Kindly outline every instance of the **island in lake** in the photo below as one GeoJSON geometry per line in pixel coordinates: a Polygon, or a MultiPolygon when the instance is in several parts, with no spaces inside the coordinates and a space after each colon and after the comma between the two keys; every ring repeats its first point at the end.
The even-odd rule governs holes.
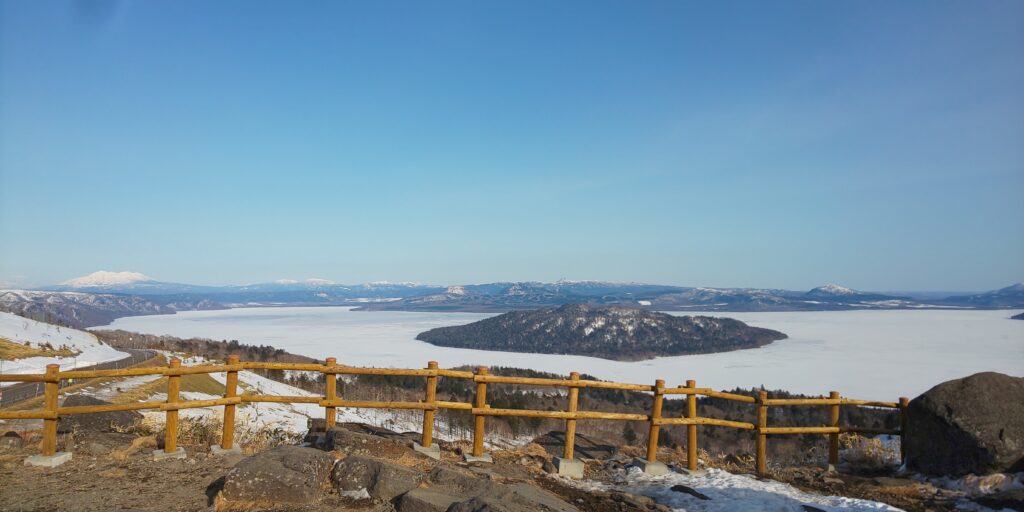
{"type": "Polygon", "coordinates": [[[784,333],[764,328],[753,327],[734,319],[703,316],[677,316],[631,307],[570,304],[561,307],[511,312],[464,325],[436,328],[420,333],[416,339],[439,346],[513,352],[582,355],[622,361],[634,361],[666,356],[720,352],[759,347],[787,337],[784,333]]]}

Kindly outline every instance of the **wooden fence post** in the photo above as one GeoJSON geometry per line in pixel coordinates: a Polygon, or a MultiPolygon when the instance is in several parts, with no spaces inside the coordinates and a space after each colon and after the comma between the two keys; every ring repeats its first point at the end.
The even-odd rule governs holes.
{"type": "MultiPolygon", "coordinates": [[[[177,437],[179,413],[180,412],[176,409],[166,411],[165,432],[165,453],[171,453],[177,451],[177,437]]],[[[169,375],[168,379],[167,398],[166,402],[170,404],[179,402],[180,387],[181,375],[169,375]]],[[[181,364],[181,360],[175,357],[170,360],[169,368],[174,369],[180,368],[181,364]]]]}
{"type": "MultiPolygon", "coordinates": [[[[485,415],[476,415],[474,419],[475,421],[472,456],[479,457],[483,455],[484,446],[485,424],[485,415]]],[[[477,382],[474,407],[478,409],[482,409],[486,407],[486,382],[477,382]]],[[[479,367],[476,375],[484,376],[488,375],[488,369],[485,367],[479,367]]]]}
{"type": "MultiPolygon", "coordinates": [[[[224,451],[233,449],[234,431],[234,425],[236,409],[236,405],[232,404],[226,404],[224,409],[222,438],[221,447],[224,451]]],[[[238,378],[238,371],[228,371],[226,375],[224,398],[232,398],[238,396],[237,390],[238,378]]],[[[228,365],[235,365],[239,364],[239,356],[235,355],[229,355],[227,362],[228,365]]]]}
{"type": "Polygon", "coordinates": [[[757,476],[763,478],[766,473],[766,436],[763,429],[767,428],[767,400],[768,396],[766,391],[759,391],[757,398],[757,427],[758,425],[756,448],[756,472],[757,476]]]}
{"type": "MultiPolygon", "coordinates": [[[[48,364],[45,371],[46,375],[44,385],[44,405],[46,412],[56,415],[58,407],[59,379],[57,375],[59,372],[59,364],[48,364]]],[[[41,447],[42,456],[52,456],[56,454],[57,438],[57,426],[58,420],[55,415],[52,419],[44,419],[43,436],[41,447]]]]}
{"type": "MultiPolygon", "coordinates": [[[[838,467],[839,461],[839,433],[830,433],[829,436],[828,462],[830,470],[834,470],[838,467]]],[[[837,403],[830,406],[830,418],[829,426],[834,427],[839,427],[840,417],[840,405],[837,403]]],[[[831,391],[828,398],[832,399],[839,400],[841,394],[837,391],[831,391]]]]}
{"type": "MultiPolygon", "coordinates": [[[[336,400],[337,382],[337,375],[334,373],[325,373],[325,400],[331,401],[336,400]]],[[[336,408],[332,406],[325,406],[325,430],[334,427],[336,423],[336,408]]],[[[331,367],[336,365],[336,357],[328,357],[325,361],[326,366],[331,367]]]]}
{"type": "MultiPolygon", "coordinates": [[[[697,425],[692,424],[687,426],[687,457],[688,469],[695,472],[698,468],[697,431],[697,425]]],[[[696,394],[689,394],[687,397],[687,418],[693,419],[697,417],[697,398],[696,394]]],[[[696,380],[688,380],[686,384],[687,388],[696,389],[696,380]]]]}
{"type": "MultiPolygon", "coordinates": [[[[576,419],[566,419],[565,444],[563,456],[567,460],[572,461],[574,457],[574,448],[576,429],[576,419]]],[[[574,413],[578,411],[578,398],[579,388],[574,386],[569,388],[568,393],[568,408],[567,412],[574,413]]],[[[577,372],[571,372],[570,377],[571,380],[577,382],[580,380],[580,374],[577,372]]]]}
{"type": "Polygon", "coordinates": [[[647,459],[648,462],[657,462],[658,441],[660,426],[657,422],[661,419],[664,394],[664,380],[658,379],[655,384],[653,401],[648,440],[647,459]]]}
{"type": "Polygon", "coordinates": [[[909,397],[899,397],[899,404],[900,436],[900,449],[901,463],[905,465],[907,456],[907,435],[908,413],[909,397]]]}
{"type": "MultiPolygon", "coordinates": [[[[429,449],[432,444],[432,438],[435,416],[435,410],[431,409],[424,410],[422,435],[422,446],[429,449]]],[[[437,376],[428,376],[426,380],[425,403],[431,405],[435,405],[436,399],[437,376]]],[[[431,370],[437,370],[438,366],[437,361],[429,361],[427,368],[431,370]]]]}

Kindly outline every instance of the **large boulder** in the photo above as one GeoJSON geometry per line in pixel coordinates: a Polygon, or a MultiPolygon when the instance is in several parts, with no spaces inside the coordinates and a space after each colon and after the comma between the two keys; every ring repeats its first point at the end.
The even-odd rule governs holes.
{"type": "Polygon", "coordinates": [[[908,468],[932,475],[960,475],[1024,471],[1024,379],[991,372],[985,372],[939,384],[909,403],[906,439],[908,468]]]}
{"type": "Polygon", "coordinates": [[[280,446],[244,459],[227,473],[221,493],[221,499],[233,504],[257,506],[266,506],[275,504],[304,505],[315,502],[328,487],[328,483],[335,461],[334,457],[327,453],[316,449],[294,446],[280,446]]]}
{"type": "MultiPolygon", "coordinates": [[[[114,412],[79,414],[60,416],[58,423],[58,430],[65,433],[70,432],[88,433],[125,431],[131,428],[144,417],[136,411],[116,411],[114,412]]],[[[93,406],[110,405],[112,403],[87,395],[77,394],[68,396],[61,405],[61,407],[93,406]]]]}
{"type": "Polygon", "coordinates": [[[357,455],[352,455],[338,462],[333,471],[332,480],[335,488],[340,492],[357,492],[364,488],[373,499],[390,500],[418,486],[423,478],[421,472],[401,466],[397,464],[375,458],[357,455]]]}
{"type": "Polygon", "coordinates": [[[433,469],[428,478],[430,486],[426,489],[420,488],[413,489],[399,497],[395,504],[397,512],[505,512],[578,512],[577,508],[544,489],[522,482],[505,484],[481,474],[467,472],[450,467],[438,466],[433,469]]]}

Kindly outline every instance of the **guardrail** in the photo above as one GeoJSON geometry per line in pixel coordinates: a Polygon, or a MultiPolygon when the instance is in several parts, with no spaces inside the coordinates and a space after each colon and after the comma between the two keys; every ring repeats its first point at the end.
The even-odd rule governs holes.
{"type": "Polygon", "coordinates": [[[327,358],[324,364],[306,363],[242,362],[236,356],[230,356],[225,364],[182,367],[179,358],[171,359],[167,367],[102,370],[59,371],[58,365],[48,365],[45,374],[0,375],[0,381],[40,382],[44,384],[44,409],[25,411],[0,411],[0,419],[40,419],[44,421],[41,454],[51,456],[56,453],[57,423],[59,416],[133,410],[157,410],[166,412],[165,453],[177,451],[178,411],[182,409],[224,406],[224,417],[220,448],[227,450],[233,449],[236,406],[245,403],[271,402],[316,404],[325,408],[325,422],[328,429],[336,424],[336,407],[423,410],[422,446],[431,447],[436,410],[442,409],[465,410],[474,415],[473,456],[483,456],[486,416],[538,417],[565,420],[566,431],[563,455],[566,459],[573,460],[576,426],[578,420],[647,421],[649,426],[646,460],[656,462],[660,427],[683,425],[687,426],[687,460],[689,469],[697,469],[697,427],[701,425],[752,430],[756,436],[756,472],[760,477],[766,474],[767,435],[824,434],[829,436],[829,464],[839,463],[839,434],[843,432],[900,435],[901,458],[905,457],[906,396],[892,402],[847,399],[834,391],[826,398],[770,399],[764,390],[754,397],[698,387],[693,379],[680,386],[667,388],[663,379],[651,385],[622,383],[581,379],[578,372],[571,373],[568,379],[514,377],[491,375],[486,367],[480,367],[475,372],[440,369],[434,360],[422,369],[369,368],[339,365],[335,358],[327,358]],[[65,379],[141,376],[160,375],[168,377],[167,400],[96,406],[58,407],[58,384],[65,379]],[[337,378],[338,374],[425,377],[424,400],[418,401],[372,401],[350,400],[337,396],[337,378]],[[323,396],[238,395],[238,371],[255,369],[321,372],[324,376],[325,387],[323,396]],[[552,411],[491,408],[487,403],[487,386],[505,384],[567,388],[568,403],[564,411],[552,411]],[[622,413],[578,410],[580,388],[611,389],[653,393],[653,404],[649,413],[622,413]],[[900,414],[900,429],[859,428],[839,425],[841,406],[861,406],[897,409],[900,414]],[[790,427],[769,427],[768,408],[779,406],[824,406],[829,408],[829,425],[790,427]],[[697,416],[697,396],[703,396],[751,404],[757,407],[757,423],[697,416]],[[204,400],[180,400],[181,375],[227,373],[223,398],[204,400]],[[472,380],[477,385],[473,403],[436,400],[438,377],[472,380]],[[686,395],[686,415],[678,418],[663,418],[662,406],[665,395],[686,395]]]}
{"type": "MultiPolygon", "coordinates": [[[[0,409],[11,406],[15,403],[39,396],[44,394],[42,382],[26,382],[24,383],[3,387],[0,391],[0,409]]],[[[121,348],[117,350],[128,353],[128,357],[117,360],[80,367],[75,369],[88,370],[113,369],[125,368],[139,364],[155,357],[157,353],[153,350],[121,348]]],[[[60,384],[61,389],[74,382],[62,380],[60,384]]]]}

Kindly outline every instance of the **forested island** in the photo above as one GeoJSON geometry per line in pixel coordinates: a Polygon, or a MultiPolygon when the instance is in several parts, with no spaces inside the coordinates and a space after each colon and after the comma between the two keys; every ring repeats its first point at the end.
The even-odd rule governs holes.
{"type": "Polygon", "coordinates": [[[571,304],[555,308],[511,312],[464,325],[436,328],[419,334],[416,339],[439,346],[513,352],[582,355],[622,361],[634,361],[666,356],[720,352],[759,347],[788,337],[781,332],[751,326],[734,319],[703,316],[677,316],[630,307],[571,304]]]}

